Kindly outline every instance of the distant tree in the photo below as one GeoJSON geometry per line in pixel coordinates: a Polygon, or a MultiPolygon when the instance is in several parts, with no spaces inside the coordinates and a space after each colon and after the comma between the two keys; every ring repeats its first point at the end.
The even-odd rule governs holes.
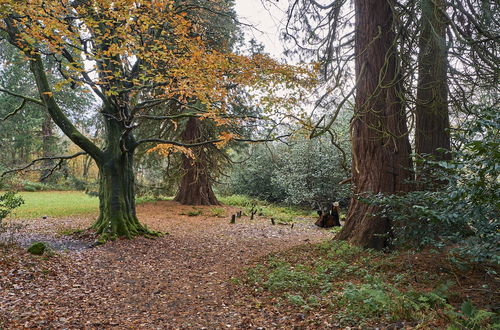
{"type": "MultiPolygon", "coordinates": [[[[50,178],[54,167],[58,164],[49,158],[59,153],[64,147],[58,132],[54,130],[54,124],[51,118],[41,105],[28,101],[20,102],[18,97],[12,94],[0,93],[0,122],[1,128],[0,135],[2,152],[0,156],[0,164],[7,168],[17,167],[38,157],[47,158],[38,169],[40,171],[39,180],[43,182],[50,178]],[[16,120],[16,115],[22,115],[24,120],[16,120]]],[[[0,79],[0,89],[34,97],[36,96],[36,84],[29,70],[29,65],[20,55],[16,48],[4,41],[0,41],[0,61],[2,65],[2,75],[0,79]]],[[[71,89],[69,85],[54,93],[64,101],[64,111],[75,118],[82,107],[86,107],[94,101],[93,96],[79,87],[71,89]]],[[[46,58],[45,64],[48,69],[57,76],[56,62],[46,58]]]]}
{"type": "MultiPolygon", "coordinates": [[[[193,159],[185,155],[181,155],[181,172],[182,176],[175,199],[179,203],[186,205],[218,205],[219,203],[213,191],[212,185],[215,181],[221,166],[219,160],[221,151],[213,145],[206,145],[192,149],[193,159]]],[[[218,2],[206,2],[202,4],[196,0],[183,0],[178,2],[189,8],[186,11],[188,17],[198,26],[199,33],[206,41],[207,48],[226,53],[231,52],[240,34],[236,23],[236,15],[234,11],[234,1],[228,0],[218,2]]],[[[194,143],[214,139],[223,128],[219,129],[209,120],[202,120],[198,118],[192,117],[187,119],[180,137],[184,143],[194,143]]],[[[197,107],[204,106],[198,102],[197,107]]]]}
{"type": "MultiPolygon", "coordinates": [[[[218,150],[210,151],[211,148],[218,149],[212,145],[204,146],[193,149],[194,156],[192,158],[186,155],[182,155],[182,167],[184,171],[178,191],[174,200],[186,205],[220,205],[212,188],[212,183],[215,182],[211,172],[216,171],[217,165],[213,163],[214,153],[218,150]]],[[[181,137],[182,141],[189,144],[198,143],[211,138],[204,133],[207,128],[200,119],[194,118],[189,118],[183,131],[181,137]]]]}
{"type": "MultiPolygon", "coordinates": [[[[448,67],[446,34],[447,30],[447,19],[443,13],[446,11],[445,0],[421,0],[421,10],[419,44],[418,63],[418,81],[415,116],[416,120],[415,135],[415,152],[419,155],[432,155],[435,160],[442,160],[449,159],[451,146],[450,141],[450,130],[448,103],[448,95],[447,72],[448,67]]],[[[427,176],[419,170],[417,176],[427,176]]]]}

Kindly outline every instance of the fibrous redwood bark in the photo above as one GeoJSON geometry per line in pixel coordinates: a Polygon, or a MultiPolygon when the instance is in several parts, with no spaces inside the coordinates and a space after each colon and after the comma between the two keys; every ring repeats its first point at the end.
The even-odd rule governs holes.
{"type": "Polygon", "coordinates": [[[421,0],[422,14],[420,28],[418,66],[418,80],[416,114],[415,146],[417,154],[421,155],[425,154],[432,155],[435,160],[442,160],[449,159],[450,155],[444,151],[450,149],[449,123],[447,77],[447,67],[446,22],[441,10],[445,10],[444,0],[421,0]]]}
{"type": "MultiPolygon", "coordinates": [[[[411,177],[410,147],[404,111],[401,104],[399,92],[400,82],[397,72],[397,63],[395,34],[393,30],[392,0],[355,0],[356,21],[355,36],[355,53],[356,87],[355,110],[351,128],[352,150],[352,173],[354,192],[358,198],[370,193],[386,193],[390,194],[410,190],[406,180],[411,177]]],[[[354,197],[351,201],[345,225],[337,237],[363,247],[379,249],[386,247],[391,225],[389,219],[375,215],[377,208],[354,197]]]]}
{"type": "MultiPolygon", "coordinates": [[[[212,180],[210,174],[211,167],[209,163],[206,147],[198,147],[192,150],[196,158],[192,159],[184,155],[182,161],[184,173],[180,185],[179,190],[174,200],[185,205],[220,205],[212,189],[212,180]]],[[[186,143],[194,143],[199,142],[203,139],[201,123],[199,119],[191,118],[187,122],[186,127],[183,132],[181,138],[186,143]]]]}

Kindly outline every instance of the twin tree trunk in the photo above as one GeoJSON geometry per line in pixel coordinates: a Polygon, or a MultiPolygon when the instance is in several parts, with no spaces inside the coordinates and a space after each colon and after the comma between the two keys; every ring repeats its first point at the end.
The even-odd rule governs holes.
{"type": "MultiPolygon", "coordinates": [[[[409,190],[409,184],[405,181],[411,178],[411,170],[410,147],[405,115],[400,98],[400,79],[397,68],[396,43],[393,27],[393,0],[355,0],[356,19],[355,40],[355,52],[356,88],[355,111],[351,129],[352,151],[352,176],[355,193],[359,198],[371,193],[384,193],[391,194],[409,190]]],[[[345,225],[337,237],[363,247],[381,249],[387,246],[391,228],[390,220],[375,214],[378,208],[361,201],[355,196],[351,201],[345,225]]]]}
{"type": "MultiPolygon", "coordinates": [[[[444,151],[450,150],[449,122],[447,79],[446,19],[442,13],[445,9],[444,0],[422,0],[421,30],[419,40],[418,73],[418,86],[417,91],[415,145],[417,155],[432,155],[435,160],[443,160],[450,159],[450,155],[444,151]]],[[[427,175],[420,170],[418,176],[427,175]]]]}
{"type": "MultiPolygon", "coordinates": [[[[184,155],[182,157],[182,164],[184,172],[178,192],[174,200],[185,205],[220,205],[212,189],[212,180],[210,176],[210,165],[208,158],[206,147],[202,146],[192,149],[196,159],[192,159],[184,155]]],[[[202,142],[203,138],[201,121],[196,118],[189,118],[180,139],[185,143],[193,143],[202,142]]]]}

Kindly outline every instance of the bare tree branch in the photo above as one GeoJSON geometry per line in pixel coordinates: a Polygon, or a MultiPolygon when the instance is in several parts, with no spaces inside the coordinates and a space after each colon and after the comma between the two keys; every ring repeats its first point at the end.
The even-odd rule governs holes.
{"type": "Polygon", "coordinates": [[[41,100],[29,97],[13,92],[0,87],[0,92],[3,92],[7,94],[15,97],[20,98],[26,101],[37,104],[38,105],[45,106],[43,102],[41,100]]]}
{"type": "Polygon", "coordinates": [[[58,168],[62,162],[62,161],[75,158],[83,155],[87,155],[87,153],[82,151],[74,154],[73,155],[59,156],[44,157],[38,158],[32,161],[28,164],[22,167],[5,171],[0,176],[1,177],[3,177],[8,174],[25,170],[36,164],[38,162],[49,160],[57,160],[61,161],[44,177],[47,177],[51,175],[57,166],[58,168]]]}

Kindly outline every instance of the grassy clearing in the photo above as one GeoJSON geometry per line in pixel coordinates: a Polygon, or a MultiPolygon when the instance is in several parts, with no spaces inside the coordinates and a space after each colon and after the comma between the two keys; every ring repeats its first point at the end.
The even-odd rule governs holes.
{"type": "Polygon", "coordinates": [[[56,217],[74,215],[97,214],[98,210],[98,198],[87,195],[83,192],[73,191],[44,191],[40,192],[20,192],[19,195],[23,198],[25,203],[14,211],[10,216],[14,218],[38,218],[43,216],[56,217]]]}
{"type": "MultiPolygon", "coordinates": [[[[12,218],[22,218],[26,219],[44,217],[42,216],[54,217],[58,217],[78,215],[97,214],[99,205],[99,199],[79,191],[38,191],[34,192],[21,192],[17,193],[24,199],[24,204],[18,208],[16,208],[10,216],[12,218]]],[[[141,196],[136,199],[136,203],[138,204],[163,200],[172,200],[172,197],[160,196],[141,196]]]]}
{"type": "MultiPolygon", "coordinates": [[[[436,255],[419,255],[385,254],[353,247],[344,242],[332,241],[313,246],[302,247],[280,255],[271,256],[263,262],[248,270],[246,277],[234,281],[247,288],[260,301],[280,308],[285,313],[291,310],[314,314],[318,310],[324,311],[330,315],[329,323],[339,327],[356,326],[367,327],[383,325],[406,324],[425,328],[462,329],[500,329],[500,319],[498,313],[491,312],[495,309],[495,286],[498,286],[494,274],[472,268],[467,270],[457,268],[436,255]],[[475,297],[472,292],[482,292],[475,297]]],[[[314,325],[314,316],[311,321],[314,325]]]]}
{"type": "Polygon", "coordinates": [[[217,197],[222,204],[243,208],[245,214],[250,215],[251,210],[255,208],[257,216],[272,217],[278,222],[290,223],[294,222],[303,217],[315,216],[317,213],[295,207],[281,206],[272,204],[267,202],[241,195],[233,195],[231,196],[217,197]]]}

